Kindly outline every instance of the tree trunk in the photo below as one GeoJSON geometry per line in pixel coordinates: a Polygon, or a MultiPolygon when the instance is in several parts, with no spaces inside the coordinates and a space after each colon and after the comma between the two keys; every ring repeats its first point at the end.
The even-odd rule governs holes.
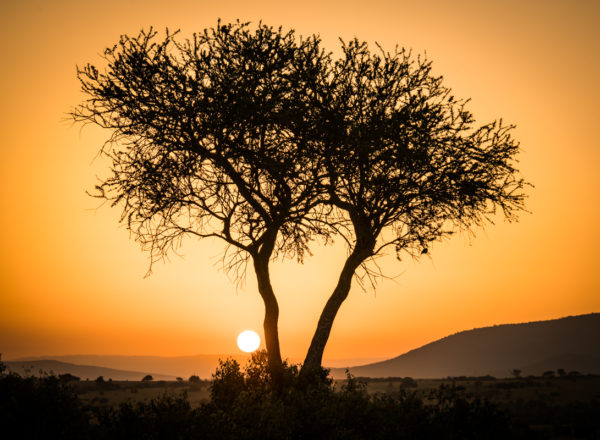
{"type": "Polygon", "coordinates": [[[273,379],[276,383],[282,374],[283,368],[278,333],[278,323],[279,311],[278,304],[271,285],[268,266],[268,259],[258,256],[254,258],[254,264],[258,285],[258,289],[265,306],[265,316],[263,325],[265,341],[268,358],[268,366],[273,379]]]}
{"type": "Polygon", "coordinates": [[[323,310],[306,356],[302,369],[302,373],[313,371],[321,367],[323,353],[331,331],[333,323],[341,305],[348,296],[355,271],[365,259],[371,255],[372,247],[358,247],[358,245],[347,259],[342,270],[337,284],[333,292],[327,302],[323,310]]]}

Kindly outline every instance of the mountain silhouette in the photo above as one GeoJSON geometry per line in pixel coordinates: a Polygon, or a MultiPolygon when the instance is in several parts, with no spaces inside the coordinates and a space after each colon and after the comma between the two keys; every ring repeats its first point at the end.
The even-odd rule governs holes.
{"type": "Polygon", "coordinates": [[[10,372],[17,373],[22,376],[41,376],[47,374],[54,374],[58,375],[68,373],[78,377],[83,380],[93,380],[102,375],[106,379],[139,381],[148,374],[151,374],[155,380],[175,380],[175,376],[152,373],[137,371],[126,371],[98,366],[86,365],[80,365],[54,360],[26,360],[22,361],[8,361],[4,362],[10,372]]]}
{"type": "MultiPolygon", "coordinates": [[[[517,324],[498,325],[459,332],[418,348],[392,359],[347,368],[356,376],[381,377],[443,378],[450,376],[483,376],[508,377],[515,368],[521,370],[523,375],[539,375],[546,371],[561,369],[583,373],[600,374],[600,313],[594,313],[551,320],[517,324]]],[[[101,375],[114,380],[137,380],[149,373],[157,380],[172,380],[176,375],[187,379],[192,373],[202,378],[210,379],[218,364],[218,358],[224,359],[231,356],[215,354],[171,357],[150,356],[98,355],[73,355],[30,357],[4,361],[11,370],[23,373],[22,365],[27,365],[32,374],[37,374],[40,369],[58,374],[70,373],[80,377],[93,379],[101,375]]],[[[345,368],[331,368],[331,375],[335,378],[345,378],[345,368]]],[[[245,366],[247,355],[232,356],[245,366]]]]}
{"type": "MultiPolygon", "coordinates": [[[[46,360],[53,360],[71,364],[94,366],[129,371],[142,371],[153,372],[152,375],[165,375],[174,377],[178,376],[185,379],[192,375],[196,375],[204,379],[210,379],[215,372],[219,359],[233,358],[238,361],[240,365],[245,366],[250,357],[244,354],[237,355],[213,354],[204,354],[202,355],[176,356],[169,357],[163,356],[110,355],[65,355],[26,357],[9,360],[16,363],[46,360]]],[[[385,358],[363,358],[330,359],[325,361],[328,367],[365,363],[382,360],[385,358]]],[[[301,362],[302,358],[292,358],[288,360],[291,364],[301,362]]]]}
{"type": "MultiPolygon", "coordinates": [[[[375,377],[387,377],[442,378],[450,376],[476,376],[491,375],[497,377],[508,377],[515,368],[521,370],[523,375],[539,375],[546,371],[562,368],[567,371],[600,374],[600,314],[594,313],[586,315],[572,316],[559,319],[518,324],[505,324],[459,332],[423,346],[390,360],[349,368],[350,372],[356,376],[375,377]]],[[[333,377],[345,377],[345,369],[338,368],[330,370],[333,377]]]]}
{"type": "Polygon", "coordinates": [[[48,360],[53,360],[71,364],[101,367],[129,371],[144,371],[153,372],[152,375],[157,377],[161,375],[168,376],[174,379],[177,375],[186,379],[191,375],[197,375],[201,378],[211,378],[218,364],[219,358],[224,359],[231,356],[243,365],[250,357],[246,355],[235,356],[225,355],[199,355],[170,357],[154,356],[101,355],[62,355],[60,356],[52,356],[30,357],[16,359],[15,363],[48,360]]]}

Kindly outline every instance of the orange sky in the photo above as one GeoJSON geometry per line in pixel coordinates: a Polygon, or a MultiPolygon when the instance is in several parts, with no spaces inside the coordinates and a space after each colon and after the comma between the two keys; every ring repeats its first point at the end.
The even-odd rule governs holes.
{"type": "MultiPolygon", "coordinates": [[[[381,281],[376,292],[354,286],[336,321],[324,358],[388,358],[462,329],[503,323],[539,320],[600,311],[600,207],[598,119],[600,64],[600,4],[596,1],[466,1],[438,2],[368,1],[238,2],[218,1],[5,1],[0,4],[0,348],[4,360],[20,356],[85,353],[115,354],[182,355],[205,353],[238,353],[235,336],[246,327],[261,332],[263,310],[252,273],[238,289],[219,268],[222,243],[188,241],[170,263],[156,265],[152,276],[144,279],[148,260],[118,221],[119,210],[98,206],[98,202],[84,194],[107,169],[105,160],[93,160],[107,133],[92,127],[82,129],[64,121],[67,112],[82,100],[74,65],[100,61],[99,54],[123,33],[135,33],[145,26],[181,28],[184,34],[238,18],[296,29],[301,34],[319,33],[328,49],[336,51],[339,37],[376,41],[390,49],[396,44],[426,53],[458,97],[472,97],[470,108],[480,123],[500,117],[518,126],[515,135],[522,143],[521,170],[524,177],[535,184],[527,205],[533,214],[522,216],[520,223],[508,224],[501,220],[470,238],[462,234],[432,248],[431,258],[397,263],[392,256],[379,261],[397,279],[381,281]]],[[[292,262],[273,266],[273,278],[281,309],[280,327],[283,356],[303,358],[320,312],[344,259],[342,244],[326,248],[314,247],[315,255],[301,267],[292,262]]]]}

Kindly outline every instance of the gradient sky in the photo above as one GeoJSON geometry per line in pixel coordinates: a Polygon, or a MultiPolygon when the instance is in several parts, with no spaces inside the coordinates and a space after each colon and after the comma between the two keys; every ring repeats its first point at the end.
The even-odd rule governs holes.
{"type": "MultiPolygon", "coordinates": [[[[238,18],[297,30],[301,35],[320,33],[325,47],[336,53],[339,38],[359,38],[392,49],[396,44],[426,53],[457,97],[472,97],[470,108],[480,124],[498,118],[517,125],[514,135],[522,143],[521,174],[534,185],[527,205],[532,214],[523,214],[519,223],[508,224],[501,219],[470,237],[464,234],[435,245],[421,262],[397,262],[392,256],[378,260],[387,274],[396,278],[381,281],[376,291],[355,286],[337,318],[325,355],[326,359],[392,357],[457,331],[501,323],[532,321],[600,311],[600,202],[598,121],[600,96],[600,1],[367,1],[240,2],[220,1],[4,1],[0,5],[0,351],[4,359],[30,355],[93,354],[186,355],[205,353],[237,353],[236,336],[244,328],[262,332],[263,307],[252,272],[238,288],[220,269],[221,242],[188,240],[170,262],[155,265],[153,276],[144,279],[149,260],[118,221],[119,213],[84,194],[107,169],[107,161],[95,157],[108,133],[96,128],[73,126],[65,114],[82,100],[74,66],[100,62],[99,54],[122,34],[135,34],[143,27],[182,29],[183,35],[238,18]]],[[[273,280],[281,307],[280,328],[283,357],[303,358],[321,310],[336,280],[345,254],[341,243],[327,248],[314,247],[315,255],[302,266],[289,262],[272,266],[273,280]]]]}

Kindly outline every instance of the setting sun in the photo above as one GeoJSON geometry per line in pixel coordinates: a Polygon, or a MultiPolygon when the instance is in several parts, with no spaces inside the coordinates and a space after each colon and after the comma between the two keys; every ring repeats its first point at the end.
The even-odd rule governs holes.
{"type": "Polygon", "coordinates": [[[237,339],[238,346],[242,351],[247,352],[253,352],[259,347],[260,343],[260,339],[259,335],[255,332],[251,330],[247,330],[240,333],[237,339]]]}

